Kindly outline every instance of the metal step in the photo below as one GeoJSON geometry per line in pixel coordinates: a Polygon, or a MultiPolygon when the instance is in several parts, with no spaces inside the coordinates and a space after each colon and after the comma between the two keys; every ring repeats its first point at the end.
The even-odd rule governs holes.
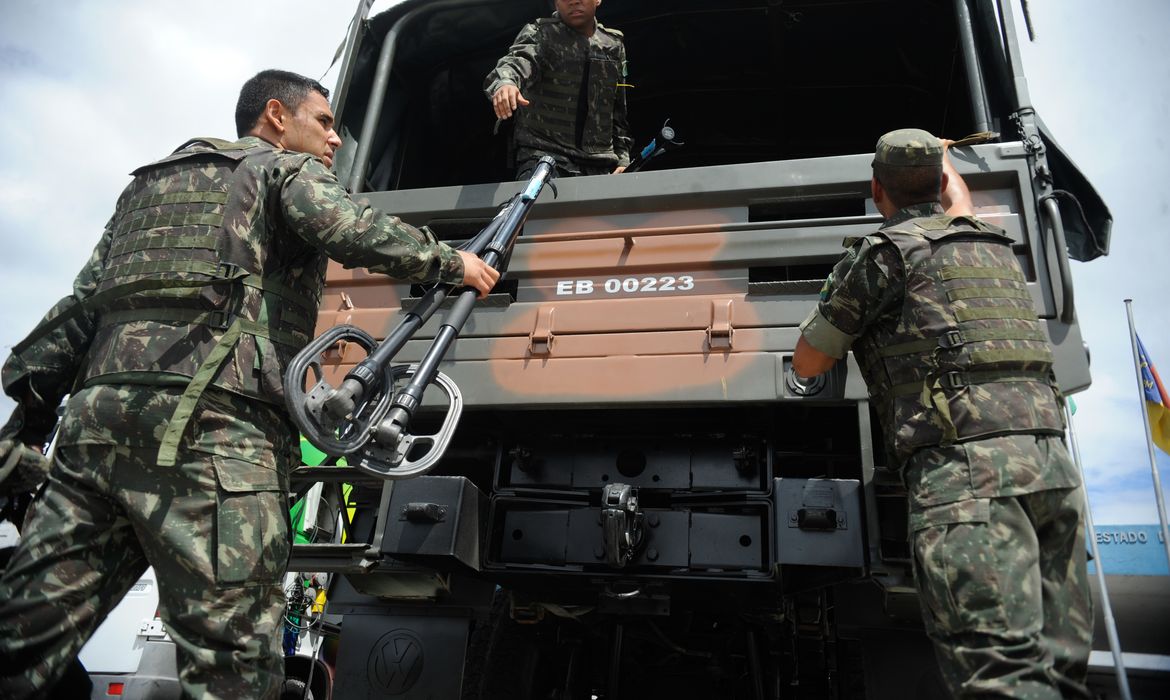
{"type": "Polygon", "coordinates": [[[376,566],[382,555],[368,543],[326,544],[293,544],[288,570],[296,572],[361,573],[368,572],[376,566]]]}

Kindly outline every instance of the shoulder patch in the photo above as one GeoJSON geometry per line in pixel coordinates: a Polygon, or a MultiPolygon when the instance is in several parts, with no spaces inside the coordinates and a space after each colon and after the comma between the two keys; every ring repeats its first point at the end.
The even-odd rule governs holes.
{"type": "Polygon", "coordinates": [[[833,283],[833,274],[830,272],[826,278],[819,292],[819,300],[822,302],[828,301],[833,283]]]}
{"type": "Polygon", "coordinates": [[[852,236],[844,238],[842,244],[843,248],[853,248],[862,243],[868,243],[872,246],[876,246],[889,242],[888,239],[879,233],[862,236],[852,236]]]}
{"type": "Polygon", "coordinates": [[[920,239],[924,237],[923,229],[909,225],[910,222],[904,222],[896,225],[881,229],[877,235],[887,240],[893,241],[891,235],[900,235],[920,239]]]}
{"type": "Polygon", "coordinates": [[[955,217],[955,221],[961,221],[966,223],[976,229],[982,232],[1003,236],[1007,235],[1006,231],[1001,227],[987,222],[975,216],[967,216],[955,217]]]}
{"type": "Polygon", "coordinates": [[[604,26],[598,23],[597,28],[602,31],[606,33],[614,36],[619,39],[624,39],[624,34],[622,31],[612,28],[604,26]]]}
{"type": "Polygon", "coordinates": [[[204,144],[216,150],[227,150],[236,146],[237,142],[228,141],[223,139],[208,137],[197,137],[189,140],[177,148],[171,153],[176,153],[189,147],[198,144],[204,144]]]}
{"type": "Polygon", "coordinates": [[[239,161],[247,155],[247,150],[241,147],[239,143],[207,137],[200,137],[186,141],[168,156],[139,167],[130,172],[130,176],[137,176],[141,173],[152,168],[194,157],[218,157],[239,161]]]}
{"type": "Polygon", "coordinates": [[[925,217],[912,220],[915,225],[924,230],[931,231],[938,231],[950,228],[955,217],[944,216],[939,217],[925,217]]]}
{"type": "Polygon", "coordinates": [[[914,219],[911,223],[921,230],[920,236],[933,240],[940,240],[955,236],[984,237],[995,240],[1010,240],[1010,236],[1001,228],[984,222],[973,216],[941,216],[935,217],[914,219]]]}

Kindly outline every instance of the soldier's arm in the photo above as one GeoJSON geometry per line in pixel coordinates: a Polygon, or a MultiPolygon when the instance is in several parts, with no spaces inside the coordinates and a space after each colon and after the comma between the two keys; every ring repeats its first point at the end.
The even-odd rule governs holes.
{"type": "Polygon", "coordinates": [[[940,139],[944,149],[943,164],[944,187],[941,196],[941,203],[947,214],[951,216],[973,216],[975,212],[973,202],[968,188],[964,180],[954,167],[949,155],[949,147],[955,142],[947,139],[940,139]]]}
{"type": "Polygon", "coordinates": [[[288,228],[295,234],[347,268],[361,267],[402,280],[418,282],[433,281],[460,284],[464,276],[463,258],[455,249],[437,240],[429,230],[416,228],[391,215],[351,198],[337,180],[334,174],[316,159],[308,158],[300,169],[283,184],[281,191],[282,213],[288,228]]]}
{"type": "MultiPolygon", "coordinates": [[[[91,312],[81,312],[32,342],[23,341],[17,344],[0,371],[0,381],[6,394],[18,401],[24,414],[24,432],[29,442],[37,442],[47,435],[56,421],[56,409],[65,395],[70,392],[79,372],[96,330],[95,315],[91,312]]],[[[112,240],[111,221],[89,259],[74,280],[71,294],[59,300],[30,334],[37,334],[41,325],[63,313],[70,313],[95,293],[103,272],[105,259],[112,240]]]]}
{"type": "Polygon", "coordinates": [[[502,86],[511,85],[522,91],[534,84],[539,78],[539,33],[536,23],[529,23],[519,32],[507,54],[499,59],[495,68],[487,75],[484,85],[487,98],[491,101],[502,86]]]}
{"type": "MultiPolygon", "coordinates": [[[[613,132],[613,140],[615,153],[618,157],[618,165],[621,169],[629,165],[631,159],[630,155],[633,143],[628,120],[626,93],[626,87],[619,87],[614,107],[613,132]]],[[[620,79],[622,83],[626,83],[625,68],[627,61],[625,48],[622,44],[619,56],[620,64],[623,69],[623,74],[620,79]]]]}
{"type": "Polygon", "coordinates": [[[900,302],[901,296],[897,282],[901,269],[900,257],[893,245],[883,244],[875,245],[870,239],[863,239],[850,248],[837,264],[822,289],[820,302],[800,326],[801,334],[793,359],[793,370],[802,377],[813,377],[828,371],[839,359],[843,359],[854,342],[871,325],[900,302]]]}

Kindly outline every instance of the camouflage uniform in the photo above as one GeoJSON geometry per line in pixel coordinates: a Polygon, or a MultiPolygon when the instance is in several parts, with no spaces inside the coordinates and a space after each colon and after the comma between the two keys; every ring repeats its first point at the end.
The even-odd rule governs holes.
{"type": "Polygon", "coordinates": [[[19,404],[7,424],[0,429],[0,496],[31,492],[41,483],[48,474],[49,464],[41,451],[24,443],[26,435],[34,442],[38,440],[37,432],[42,438],[51,430],[51,426],[31,427],[26,425],[23,409],[19,404]]]}
{"type": "Polygon", "coordinates": [[[955,697],[1088,698],[1086,675],[1092,623],[1082,521],[1084,497],[1077,472],[1063,444],[1062,401],[1051,380],[1051,352],[1009,243],[1002,231],[971,217],[948,217],[936,202],[906,207],[886,221],[877,234],[854,241],[825,284],[821,302],[801,327],[804,339],[820,352],[842,359],[851,347],[865,376],[895,467],[900,467],[909,493],[910,525],[915,575],[927,631],[934,642],[943,675],[955,697]]]}
{"type": "Polygon", "coordinates": [[[48,481],[29,513],[21,543],[0,583],[0,697],[34,696],[53,683],[93,630],[150,564],[158,571],[161,615],[177,646],[183,692],[191,698],[276,697],[283,673],[279,634],[284,598],[280,582],[291,549],[287,505],[289,469],[298,462],[294,430],[284,409],[282,379],[285,365],[312,335],[328,257],[402,279],[460,281],[464,272],[458,254],[423,231],[350,199],[331,172],[316,157],[277,149],[256,137],[228,143],[206,138],[190,142],[168,158],[136,171],[91,259],[75,280],[73,295],[62,300],[9,358],[3,369],[3,386],[30,415],[45,415],[71,390],[48,481]]]}
{"type": "Polygon", "coordinates": [[[510,49],[484,81],[488,100],[504,85],[515,85],[532,104],[516,110],[514,138],[516,149],[517,178],[522,180],[544,154],[557,160],[557,176],[609,174],[617,167],[629,164],[632,141],[627,120],[625,95],[626,55],[621,32],[597,23],[593,36],[586,37],[565,24],[555,13],[553,17],[540,19],[523,27],[510,49]]]}

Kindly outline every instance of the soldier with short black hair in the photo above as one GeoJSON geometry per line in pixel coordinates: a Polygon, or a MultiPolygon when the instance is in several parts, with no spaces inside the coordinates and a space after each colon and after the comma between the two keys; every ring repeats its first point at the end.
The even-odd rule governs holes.
{"type": "Polygon", "coordinates": [[[498,119],[505,120],[517,115],[513,136],[518,180],[528,177],[541,157],[547,155],[556,159],[557,176],[593,175],[622,172],[630,162],[631,137],[627,120],[625,95],[627,68],[623,34],[596,21],[595,13],[602,0],[556,0],[554,16],[537,20],[521,29],[509,51],[486,78],[484,89],[498,119]]]}
{"type": "Polygon", "coordinates": [[[238,141],[194,138],[165,158],[135,170],[93,254],[74,282],[73,293],[61,300],[31,334],[15,346],[2,371],[3,388],[20,406],[0,434],[17,457],[0,456],[0,464],[34,474],[37,461],[13,444],[42,445],[62,397],[69,394],[46,484],[33,502],[19,545],[0,581],[0,698],[27,698],[50,689],[90,635],[149,565],[156,569],[161,617],[177,648],[181,686],[187,698],[271,698],[279,695],[283,671],[280,630],[285,601],[281,584],[291,547],[288,509],[289,471],[300,462],[295,429],[287,416],[282,383],[285,366],[313,337],[328,258],[404,280],[466,284],[486,295],[499,275],[479,259],[364,203],[352,200],[329,169],[339,141],[324,87],[307,78],[283,71],[264,71],[243,85],[237,110],[238,141]]]}
{"type": "Polygon", "coordinates": [[[1052,374],[1052,351],[1006,232],[975,217],[968,189],[945,155],[947,145],[923,130],[905,129],[884,134],[877,143],[871,184],[874,202],[886,220],[877,233],[853,242],[824,285],[819,304],[802,325],[792,367],[799,378],[823,374],[852,349],[866,379],[895,469],[899,469],[908,492],[914,573],[926,627],[950,692],[960,698],[1013,697],[1046,700],[1090,697],[1085,684],[1092,628],[1083,518],[1084,491],[1064,443],[1063,401],[1052,374]]]}

